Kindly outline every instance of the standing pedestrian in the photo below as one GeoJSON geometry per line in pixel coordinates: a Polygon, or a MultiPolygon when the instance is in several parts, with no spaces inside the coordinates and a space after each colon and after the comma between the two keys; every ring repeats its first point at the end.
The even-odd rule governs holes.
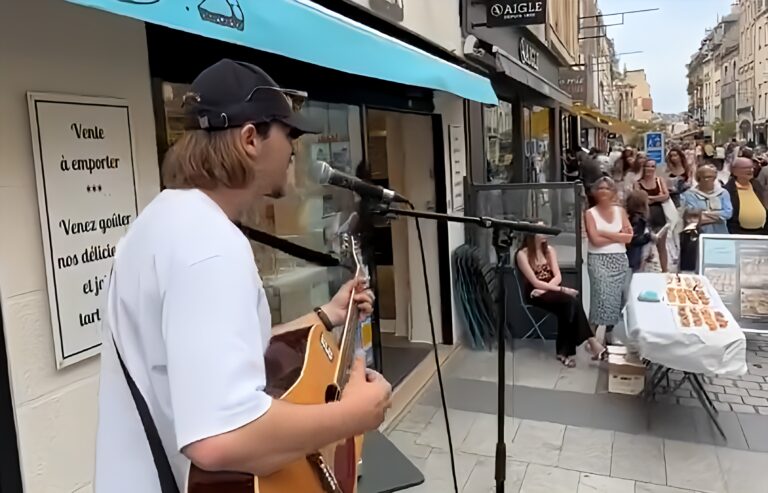
{"type": "Polygon", "coordinates": [[[652,160],[646,160],[644,164],[642,176],[635,186],[637,190],[645,191],[648,195],[649,201],[649,225],[653,233],[659,234],[659,240],[656,246],[658,251],[660,264],[662,272],[668,272],[668,257],[666,243],[666,231],[665,227],[668,221],[664,209],[663,203],[670,198],[669,193],[664,183],[656,174],[656,163],[652,160]]]}
{"type": "Polygon", "coordinates": [[[767,199],[765,191],[759,181],[754,179],[754,166],[751,159],[744,157],[739,157],[734,162],[731,169],[732,176],[725,187],[729,194],[733,210],[732,215],[728,223],[728,229],[731,234],[753,234],[761,235],[768,234],[766,230],[766,219],[768,215],[767,199]]]}
{"type": "Polygon", "coordinates": [[[590,288],[590,322],[594,327],[605,326],[606,332],[610,332],[620,319],[624,295],[627,285],[629,270],[626,245],[630,243],[633,233],[625,210],[616,203],[617,190],[614,181],[608,177],[602,177],[593,186],[593,195],[597,204],[586,212],[586,230],[588,238],[588,269],[590,288]]]}

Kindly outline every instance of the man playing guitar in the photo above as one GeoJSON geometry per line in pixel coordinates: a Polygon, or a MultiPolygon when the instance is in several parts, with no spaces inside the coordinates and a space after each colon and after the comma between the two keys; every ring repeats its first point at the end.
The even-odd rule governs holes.
{"type": "Polygon", "coordinates": [[[266,73],[251,64],[222,60],[199,75],[184,101],[189,129],[169,151],[162,166],[166,188],[140,214],[118,246],[107,294],[100,379],[95,493],[161,493],[158,469],[120,360],[146,402],[179,489],[184,492],[186,476],[192,464],[205,471],[238,471],[264,477],[324,446],[378,428],[390,404],[391,386],[381,375],[366,369],[362,359],[357,358],[339,401],[316,405],[296,405],[272,398],[264,391],[266,378],[264,354],[272,335],[323,323],[336,326],[342,323],[352,296],[363,316],[372,313],[373,293],[351,280],[322,309],[272,329],[269,307],[249,242],[234,223],[258,196],[282,197],[292,156],[292,140],[305,133],[317,133],[298,112],[304,94],[279,87],[266,73]]]}

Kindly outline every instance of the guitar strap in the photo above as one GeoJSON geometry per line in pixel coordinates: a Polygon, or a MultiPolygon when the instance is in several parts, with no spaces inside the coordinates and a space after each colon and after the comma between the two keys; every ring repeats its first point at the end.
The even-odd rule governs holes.
{"type": "Polygon", "coordinates": [[[265,232],[258,230],[236,223],[236,224],[246,237],[253,241],[266,245],[289,255],[322,267],[332,267],[339,266],[340,263],[338,259],[329,254],[313,250],[265,232]]]}
{"type": "MultiPolygon", "coordinates": [[[[179,489],[177,484],[167,455],[155,424],[145,400],[128,371],[121,356],[115,340],[113,339],[114,347],[142,423],[152,454],[154,463],[157,471],[162,493],[179,493],[179,489]]],[[[331,267],[340,265],[339,260],[328,254],[309,249],[265,232],[257,230],[238,224],[238,226],[249,239],[266,245],[293,256],[320,266],[331,267]]]]}
{"type": "Polygon", "coordinates": [[[148,441],[157,471],[162,493],[179,493],[179,489],[177,484],[167,455],[147,404],[129,373],[123,361],[116,343],[113,338],[114,347],[138,412],[148,441]]]}

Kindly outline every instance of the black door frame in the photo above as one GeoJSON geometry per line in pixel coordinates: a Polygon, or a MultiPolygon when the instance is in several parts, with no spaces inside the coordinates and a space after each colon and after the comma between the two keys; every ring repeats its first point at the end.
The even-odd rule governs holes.
{"type": "Polygon", "coordinates": [[[2,306],[2,299],[0,296],[0,437],[4,437],[0,442],[0,493],[16,493],[22,491],[22,483],[13,404],[10,385],[9,367],[6,344],[4,320],[2,306]]]}
{"type": "MultiPolygon", "coordinates": [[[[422,111],[411,111],[390,107],[374,105],[363,105],[363,131],[367,134],[367,111],[371,110],[427,116],[432,119],[433,172],[435,189],[435,212],[444,214],[448,212],[447,207],[448,192],[446,187],[447,173],[445,158],[446,154],[442,114],[422,111]]],[[[439,276],[437,280],[429,279],[431,283],[438,282],[440,287],[440,310],[442,322],[441,327],[436,327],[436,337],[439,332],[442,339],[442,344],[450,345],[454,343],[453,331],[450,259],[448,235],[448,223],[438,220],[437,225],[438,268],[439,276]]],[[[375,312],[375,329],[380,330],[378,312],[375,312]]],[[[364,153],[366,161],[368,155],[367,140],[365,140],[364,153]]],[[[432,308],[435,309],[434,300],[430,300],[433,304],[432,308]]],[[[420,256],[416,261],[421,263],[420,256]]],[[[425,244],[425,251],[429,247],[425,244]]]]}

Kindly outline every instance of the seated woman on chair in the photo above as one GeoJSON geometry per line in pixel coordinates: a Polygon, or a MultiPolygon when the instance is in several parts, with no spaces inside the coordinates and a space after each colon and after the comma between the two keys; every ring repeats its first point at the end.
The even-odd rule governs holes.
{"type": "Polygon", "coordinates": [[[523,296],[532,305],[553,313],[557,318],[557,328],[556,349],[557,359],[565,366],[571,368],[575,366],[573,357],[576,353],[576,348],[586,341],[588,350],[594,359],[601,359],[605,353],[605,349],[595,338],[582,305],[578,297],[578,291],[561,285],[562,280],[555,249],[549,246],[544,236],[529,234],[524,237],[523,245],[517,253],[516,258],[518,269],[523,274],[525,283],[523,296]]]}

